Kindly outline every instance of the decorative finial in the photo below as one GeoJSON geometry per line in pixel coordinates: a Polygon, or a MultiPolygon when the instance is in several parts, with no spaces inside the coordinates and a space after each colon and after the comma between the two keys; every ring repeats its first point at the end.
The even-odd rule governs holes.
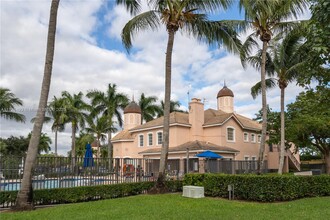
{"type": "Polygon", "coordinates": [[[224,82],[224,88],[227,87],[226,84],[225,79],[224,82]]]}
{"type": "Polygon", "coordinates": [[[134,103],[134,92],[132,96],[132,100],[134,103]]]}

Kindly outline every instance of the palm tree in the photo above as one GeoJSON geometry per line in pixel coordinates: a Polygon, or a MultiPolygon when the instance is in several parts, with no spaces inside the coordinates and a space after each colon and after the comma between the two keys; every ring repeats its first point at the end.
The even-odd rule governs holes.
{"type": "MultiPolygon", "coordinates": [[[[60,132],[64,131],[65,127],[65,123],[66,117],[64,113],[63,103],[63,99],[62,98],[58,99],[58,98],[54,96],[52,101],[48,104],[47,111],[47,116],[45,116],[44,123],[49,123],[47,122],[53,121],[52,127],[51,128],[52,130],[55,134],[55,144],[54,142],[55,148],[55,156],[57,156],[57,148],[58,132],[60,132]]],[[[36,119],[35,117],[31,119],[32,124],[36,119]]]]}
{"type": "MultiPolygon", "coordinates": [[[[175,101],[171,100],[170,103],[170,113],[175,112],[184,112],[183,110],[179,109],[181,105],[179,101],[175,101]]],[[[164,116],[164,110],[165,104],[163,100],[162,100],[159,107],[160,109],[160,110],[157,115],[158,118],[164,116]]]]}
{"type": "Polygon", "coordinates": [[[11,93],[9,89],[0,87],[0,117],[2,117],[6,119],[9,119],[14,120],[18,122],[25,122],[25,116],[22,114],[16,113],[15,111],[15,107],[17,106],[21,106],[23,105],[23,101],[15,96],[15,94],[11,93]]]}
{"type": "Polygon", "coordinates": [[[67,123],[71,123],[72,132],[71,136],[72,140],[71,150],[72,164],[72,168],[75,168],[75,156],[76,158],[75,151],[76,153],[75,145],[76,133],[79,128],[84,128],[87,115],[85,111],[90,109],[88,105],[83,101],[83,94],[81,91],[80,93],[71,95],[68,91],[63,91],[62,93],[62,97],[63,101],[62,106],[64,110],[63,114],[65,115],[65,122],[67,123]]]}
{"type": "Polygon", "coordinates": [[[241,49],[241,59],[244,68],[245,66],[246,58],[252,47],[257,45],[257,40],[254,38],[258,36],[262,43],[261,64],[261,87],[263,116],[262,123],[262,132],[258,162],[258,173],[260,173],[263,166],[266,136],[267,126],[267,111],[266,88],[266,54],[268,45],[271,40],[274,33],[292,29],[297,22],[286,21],[293,17],[297,18],[298,13],[303,11],[308,5],[306,0],[286,0],[288,1],[276,0],[269,1],[261,0],[240,0],[239,4],[240,10],[244,9],[245,13],[245,22],[251,26],[254,32],[250,35],[248,37],[241,49]]]}
{"type": "MultiPolygon", "coordinates": [[[[305,55],[307,51],[306,45],[302,43],[303,38],[301,30],[294,30],[286,36],[281,42],[276,41],[269,47],[270,51],[267,55],[266,66],[266,72],[271,76],[275,73],[277,78],[270,78],[266,79],[266,89],[272,88],[277,85],[280,89],[281,93],[281,99],[280,103],[281,109],[281,115],[280,113],[281,121],[280,157],[278,173],[282,174],[283,170],[285,149],[285,114],[284,110],[285,90],[289,83],[296,79],[301,71],[301,67],[305,64],[305,55]]],[[[247,58],[247,62],[251,64],[256,67],[260,67],[261,59],[261,55],[260,51],[256,56],[252,56],[247,58]]],[[[261,84],[260,82],[251,88],[251,93],[254,98],[261,93],[261,84]]]]}
{"type": "Polygon", "coordinates": [[[97,143],[97,157],[100,157],[100,141],[105,141],[106,139],[106,134],[109,132],[116,132],[117,129],[111,124],[109,124],[109,122],[107,118],[104,115],[100,117],[96,117],[95,121],[94,118],[95,117],[87,117],[87,122],[89,127],[86,127],[85,130],[89,133],[95,134],[96,135],[97,143]]]}
{"type": "Polygon", "coordinates": [[[47,102],[48,98],[52,71],[54,52],[57,15],[58,8],[60,0],[52,0],[51,5],[50,12],[50,16],[48,30],[48,35],[46,52],[46,56],[43,81],[42,83],[38,109],[37,114],[36,120],[33,127],[32,136],[29,145],[26,159],[25,161],[23,178],[21,184],[21,188],[17,195],[15,210],[29,210],[33,209],[32,194],[32,169],[37,156],[38,150],[38,146],[45,114],[45,110],[47,106],[47,102]]]}
{"type": "MultiPolygon", "coordinates": [[[[106,117],[108,125],[113,125],[114,116],[116,118],[120,127],[122,127],[122,123],[123,123],[121,115],[121,111],[128,105],[129,100],[125,94],[117,92],[117,88],[116,84],[108,84],[108,88],[105,93],[101,91],[95,90],[88,92],[87,97],[91,99],[92,105],[96,114],[100,114],[106,117]]],[[[111,140],[112,136],[111,129],[108,132],[108,158],[112,158],[112,145],[111,140]]],[[[111,162],[110,164],[109,166],[111,166],[111,162]]]]}
{"type": "MultiPolygon", "coordinates": [[[[41,133],[40,141],[39,143],[38,150],[38,154],[42,154],[40,153],[43,152],[48,153],[51,149],[50,145],[52,144],[51,138],[45,133],[41,133]]],[[[29,132],[27,140],[28,139],[29,140],[31,139],[32,133],[30,133],[29,132]]]]}
{"type": "Polygon", "coordinates": [[[139,105],[141,109],[141,122],[142,124],[144,120],[147,122],[153,120],[156,115],[161,111],[160,107],[156,104],[155,104],[157,101],[157,97],[153,96],[146,97],[144,94],[145,93],[142,93],[139,100],[139,105]]]}
{"type": "MultiPolygon", "coordinates": [[[[211,42],[216,41],[225,43],[225,47],[231,51],[235,50],[237,41],[236,36],[232,30],[223,23],[209,21],[204,13],[225,9],[230,5],[231,1],[227,0],[218,1],[208,0],[201,1],[199,0],[173,0],[169,1],[159,0],[158,1],[150,0],[148,1],[151,10],[139,14],[132,18],[124,27],[122,33],[122,40],[128,51],[132,46],[132,36],[139,31],[148,29],[155,30],[163,23],[166,28],[168,35],[165,63],[165,97],[164,116],[163,139],[159,170],[159,174],[157,182],[157,188],[164,188],[165,174],[165,168],[167,163],[169,142],[169,125],[171,85],[172,56],[175,33],[180,29],[200,40],[211,42]]],[[[137,0],[117,0],[117,3],[124,4],[129,11],[133,14],[139,13],[141,6],[141,1],[137,0]]]]}

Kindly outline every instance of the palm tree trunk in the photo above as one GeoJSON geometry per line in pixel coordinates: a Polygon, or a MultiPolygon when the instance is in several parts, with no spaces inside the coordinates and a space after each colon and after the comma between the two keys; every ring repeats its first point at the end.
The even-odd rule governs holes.
{"type": "Polygon", "coordinates": [[[58,129],[56,126],[55,131],[55,144],[54,142],[55,148],[55,156],[57,156],[57,137],[58,133],[58,129]]]}
{"type": "Polygon", "coordinates": [[[41,88],[41,92],[39,102],[36,119],[33,128],[32,135],[30,140],[26,159],[25,161],[23,177],[21,184],[21,188],[17,196],[16,201],[15,210],[30,210],[34,208],[33,205],[32,173],[33,167],[37,156],[40,137],[44,120],[48,97],[51,80],[54,52],[55,42],[55,38],[57,18],[57,13],[60,0],[52,0],[50,11],[50,17],[49,22],[47,44],[46,53],[46,57],[44,70],[44,74],[41,88]]]}
{"type": "Polygon", "coordinates": [[[286,88],[281,87],[281,122],[281,130],[280,147],[280,156],[279,165],[278,174],[282,174],[283,172],[284,161],[285,147],[285,122],[284,107],[285,89],[286,88]]]}
{"type": "Polygon", "coordinates": [[[266,76],[265,72],[266,62],[266,54],[268,43],[267,41],[263,41],[262,55],[261,68],[261,78],[262,98],[262,126],[261,141],[259,150],[258,167],[258,174],[261,174],[261,169],[263,168],[264,158],[265,144],[266,140],[267,124],[267,109],[266,90],[266,79],[265,81],[266,76]]]}
{"type": "Polygon", "coordinates": [[[71,158],[72,168],[72,172],[75,172],[76,163],[75,159],[76,160],[75,139],[76,129],[76,125],[73,121],[72,126],[72,132],[71,136],[72,140],[71,153],[71,158]]]}
{"type": "Polygon", "coordinates": [[[169,132],[170,114],[170,110],[171,88],[171,72],[172,54],[174,41],[175,31],[174,29],[169,28],[168,31],[168,39],[166,55],[166,60],[165,81],[165,90],[164,117],[163,138],[163,140],[160,160],[159,175],[157,181],[158,186],[162,187],[163,185],[164,187],[165,177],[165,170],[167,162],[168,157],[169,139],[169,132]]]}
{"type": "Polygon", "coordinates": [[[112,156],[113,158],[113,146],[111,141],[112,137],[111,131],[109,131],[108,134],[108,154],[109,166],[109,170],[112,170],[112,164],[113,166],[112,160],[113,162],[112,158],[113,160],[112,156]]]}

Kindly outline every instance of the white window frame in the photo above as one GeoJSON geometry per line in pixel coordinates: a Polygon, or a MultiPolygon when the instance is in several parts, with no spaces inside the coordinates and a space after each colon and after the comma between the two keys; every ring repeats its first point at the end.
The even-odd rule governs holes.
{"type": "Polygon", "coordinates": [[[151,132],[150,131],[147,135],[147,146],[152,146],[153,144],[153,133],[151,132]],[[150,141],[149,137],[151,134],[151,143],[150,145],[150,141]]]}
{"type": "Polygon", "coordinates": [[[138,137],[138,147],[143,147],[144,145],[144,135],[143,134],[139,134],[138,137]],[[141,143],[141,136],[142,138],[142,146],[141,143]]]}
{"type": "Polygon", "coordinates": [[[243,135],[243,141],[245,142],[249,142],[249,133],[248,132],[244,132],[243,135]],[[245,134],[247,138],[246,140],[245,138],[245,134]]]}
{"type": "Polygon", "coordinates": [[[235,128],[230,126],[226,127],[226,136],[227,142],[235,142],[236,141],[235,128]],[[228,137],[228,129],[232,129],[233,131],[233,140],[229,140],[228,137]]]}
{"type": "Polygon", "coordinates": [[[256,134],[255,133],[251,133],[251,142],[255,143],[256,141],[256,134]]]}
{"type": "Polygon", "coordinates": [[[257,136],[257,142],[260,143],[261,141],[261,135],[259,133],[257,136]]]}
{"type": "Polygon", "coordinates": [[[159,131],[155,134],[157,134],[157,138],[156,136],[157,142],[156,141],[157,145],[162,145],[163,139],[163,132],[162,131],[159,131]],[[162,138],[162,142],[160,144],[159,140],[159,138],[158,134],[161,133],[162,138]]]}

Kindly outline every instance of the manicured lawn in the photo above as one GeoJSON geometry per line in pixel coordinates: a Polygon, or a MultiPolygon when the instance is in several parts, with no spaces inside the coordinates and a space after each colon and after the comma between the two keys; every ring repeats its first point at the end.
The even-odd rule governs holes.
{"type": "Polygon", "coordinates": [[[42,208],[29,212],[4,212],[0,214],[1,220],[10,219],[29,219],[34,220],[43,219],[58,219],[62,220],[87,219],[91,220],[112,219],[155,219],[159,220],[164,219],[223,219],[246,219],[250,220],[255,219],[300,219],[319,219],[317,220],[327,219],[330,215],[330,197],[312,198],[303,199],[289,202],[273,203],[258,203],[239,201],[229,201],[224,199],[214,198],[193,199],[181,197],[181,194],[167,194],[165,195],[142,195],[116,199],[74,204],[60,205],[54,207],[42,208]]]}

